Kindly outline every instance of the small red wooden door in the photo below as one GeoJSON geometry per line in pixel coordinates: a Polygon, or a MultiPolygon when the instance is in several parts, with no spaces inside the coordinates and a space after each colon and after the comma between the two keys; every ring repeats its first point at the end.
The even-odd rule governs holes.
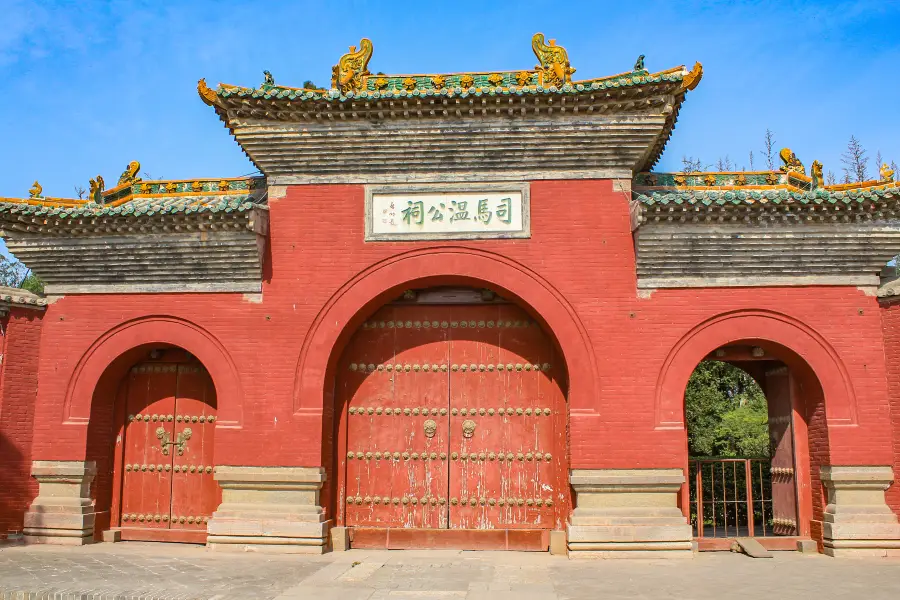
{"type": "Polygon", "coordinates": [[[346,475],[342,490],[346,525],[365,528],[404,528],[468,530],[549,529],[563,527],[559,502],[567,499],[560,475],[565,445],[564,400],[551,342],[537,324],[516,306],[503,304],[475,305],[387,305],[370,318],[350,341],[339,366],[338,393],[346,409],[346,450],[338,466],[346,475]]]}
{"type": "Polygon", "coordinates": [[[122,468],[117,478],[121,485],[121,497],[119,501],[119,523],[124,540],[204,542],[206,538],[206,523],[220,501],[220,491],[213,478],[213,438],[216,416],[216,400],[213,384],[205,369],[194,361],[188,363],[158,362],[137,364],[129,373],[126,381],[122,468]]]}
{"type": "MultiPolygon", "coordinates": [[[[773,528],[772,532],[776,535],[797,535],[797,492],[795,475],[792,409],[793,380],[787,367],[782,366],[766,372],[766,394],[768,406],[768,420],[770,440],[773,528]]],[[[761,531],[757,527],[757,535],[762,535],[761,531]]]]}

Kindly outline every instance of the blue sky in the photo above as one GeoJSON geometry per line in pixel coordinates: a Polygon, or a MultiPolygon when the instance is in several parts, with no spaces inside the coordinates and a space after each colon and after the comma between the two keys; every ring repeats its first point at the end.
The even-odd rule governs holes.
{"type": "Polygon", "coordinates": [[[900,161],[900,35],[900,1],[869,2],[610,2],[575,0],[569,2],[409,1],[380,2],[355,0],[302,2],[36,2],[0,0],[0,80],[4,142],[0,147],[0,196],[22,197],[36,178],[43,184],[45,195],[69,197],[97,173],[114,182],[130,160],[140,160],[145,173],[154,178],[240,176],[254,170],[213,112],[195,94],[197,79],[257,86],[267,68],[281,84],[299,86],[306,78],[327,86],[331,67],[342,53],[364,36],[372,38],[375,50],[369,69],[391,73],[449,72],[531,68],[535,62],[529,39],[538,30],[567,48],[578,79],[628,71],[642,52],[651,71],[702,61],[706,76],[689,96],[658,170],[678,170],[683,155],[698,156],[709,166],[725,155],[749,169],[748,151],[755,151],[759,169],[765,129],[773,129],[778,146],[790,146],[808,166],[816,158],[840,177],[840,155],[851,134],[857,135],[872,158],[879,149],[887,160],[900,161]]]}

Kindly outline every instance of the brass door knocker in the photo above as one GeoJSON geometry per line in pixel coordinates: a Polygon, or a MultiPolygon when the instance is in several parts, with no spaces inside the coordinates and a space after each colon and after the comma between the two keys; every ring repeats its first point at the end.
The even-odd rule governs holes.
{"type": "Polygon", "coordinates": [[[429,419],[424,422],[424,433],[427,438],[433,438],[436,432],[437,426],[436,421],[429,419]]]}
{"type": "Polygon", "coordinates": [[[472,438],[476,427],[475,421],[471,420],[467,420],[462,423],[463,436],[466,438],[472,438]]]}
{"type": "Polygon", "coordinates": [[[156,437],[160,440],[162,453],[165,455],[169,455],[169,446],[173,445],[177,447],[177,453],[179,456],[183,455],[186,448],[186,442],[192,437],[192,432],[190,428],[186,428],[176,436],[176,441],[170,441],[170,435],[163,427],[159,427],[156,431],[156,437]]]}

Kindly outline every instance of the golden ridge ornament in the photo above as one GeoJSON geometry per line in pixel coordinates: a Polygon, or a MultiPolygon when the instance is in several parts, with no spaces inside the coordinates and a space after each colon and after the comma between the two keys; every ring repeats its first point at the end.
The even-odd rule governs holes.
{"type": "Polygon", "coordinates": [[[332,68],[332,88],[337,89],[343,93],[362,90],[365,86],[365,79],[370,73],[367,67],[373,52],[373,46],[371,40],[363,37],[360,42],[360,48],[358,52],[355,46],[349,46],[349,52],[340,58],[338,64],[332,68]]]}
{"type": "Polygon", "coordinates": [[[548,44],[544,44],[544,34],[536,33],[532,39],[532,48],[540,63],[535,68],[540,74],[540,81],[543,86],[552,86],[561,87],[566,83],[571,82],[571,77],[575,70],[570,64],[567,52],[563,47],[557,45],[554,39],[549,40],[548,44]]]}
{"type": "Polygon", "coordinates": [[[133,184],[142,180],[138,175],[141,166],[139,161],[131,161],[128,165],[126,169],[119,178],[117,185],[133,184]]]}
{"type": "Polygon", "coordinates": [[[38,198],[42,197],[42,187],[36,179],[33,185],[29,190],[29,198],[38,198]]]}

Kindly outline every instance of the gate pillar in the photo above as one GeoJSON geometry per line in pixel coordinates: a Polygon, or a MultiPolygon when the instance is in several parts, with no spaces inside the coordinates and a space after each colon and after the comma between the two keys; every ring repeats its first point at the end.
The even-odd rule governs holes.
{"type": "Polygon", "coordinates": [[[91,483],[97,472],[94,461],[34,461],[32,467],[32,476],[38,481],[39,489],[38,494],[25,514],[24,525],[24,532],[26,543],[41,543],[63,545],[81,545],[93,542],[95,517],[94,505],[90,492],[91,483]]]}
{"type": "Polygon", "coordinates": [[[266,467],[216,466],[215,478],[222,490],[222,502],[208,524],[208,547],[220,549],[249,550],[288,553],[308,553],[317,554],[324,553],[329,524],[320,505],[320,492],[325,480],[324,469],[316,467],[266,467]]]}
{"type": "Polygon", "coordinates": [[[692,558],[692,530],[677,503],[677,495],[685,481],[682,469],[615,469],[589,470],[573,469],[569,479],[575,493],[575,507],[568,524],[568,551],[571,558],[595,557],[608,558],[692,558]]]}
{"type": "Polygon", "coordinates": [[[823,535],[824,553],[834,557],[857,556],[900,556],[900,525],[896,516],[887,505],[884,493],[894,480],[891,466],[823,466],[820,471],[820,477],[827,490],[827,504],[823,518],[823,535]]]}

